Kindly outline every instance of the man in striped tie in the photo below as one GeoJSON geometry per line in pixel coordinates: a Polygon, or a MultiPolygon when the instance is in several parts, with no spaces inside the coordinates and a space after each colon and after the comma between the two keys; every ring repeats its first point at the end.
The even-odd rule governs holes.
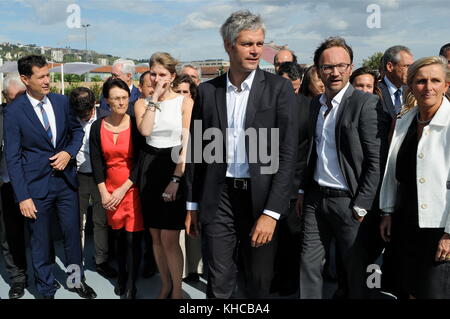
{"type": "Polygon", "coordinates": [[[49,71],[46,60],[42,56],[32,55],[19,59],[18,68],[21,79],[26,87],[26,92],[9,105],[4,115],[5,155],[8,170],[16,199],[19,203],[21,213],[26,217],[30,232],[30,242],[32,262],[37,290],[42,298],[53,299],[58,286],[53,273],[54,261],[54,253],[51,224],[56,213],[62,230],[66,260],[64,261],[68,271],[74,270],[76,275],[71,277],[80,279],[68,283],[69,289],[84,298],[95,298],[96,294],[84,281],[79,228],[79,209],[77,189],[76,166],[74,159],[81,146],[84,133],[80,124],[69,108],[68,99],[63,95],[50,93],[49,71]]]}

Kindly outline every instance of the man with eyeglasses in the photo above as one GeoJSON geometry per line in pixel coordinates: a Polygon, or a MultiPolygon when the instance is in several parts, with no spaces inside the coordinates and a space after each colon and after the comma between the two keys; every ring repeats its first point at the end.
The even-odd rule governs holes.
{"type": "Polygon", "coordinates": [[[383,110],[393,119],[400,113],[403,102],[403,94],[406,87],[408,67],[414,62],[413,55],[408,47],[397,45],[391,47],[386,50],[381,60],[382,66],[385,76],[379,83],[379,87],[382,93],[383,110]]]}
{"type": "Polygon", "coordinates": [[[380,131],[379,118],[380,109],[377,96],[354,89],[349,82],[352,69],[353,52],[343,38],[327,38],[315,51],[314,62],[319,76],[325,86],[325,93],[313,99],[311,105],[313,123],[309,132],[310,142],[306,169],[301,177],[297,205],[297,212],[301,217],[303,237],[300,270],[300,299],[321,299],[323,295],[322,287],[323,283],[322,272],[326,252],[330,247],[330,241],[333,236],[336,240],[338,257],[342,260],[348,298],[366,298],[368,294],[366,283],[366,269],[368,256],[365,247],[367,233],[367,219],[374,204],[381,175],[380,168],[381,152],[385,143],[385,132],[380,131]]]}

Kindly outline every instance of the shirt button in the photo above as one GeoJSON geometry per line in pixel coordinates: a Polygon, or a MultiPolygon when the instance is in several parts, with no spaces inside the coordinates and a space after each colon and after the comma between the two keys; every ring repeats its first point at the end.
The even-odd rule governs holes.
{"type": "Polygon", "coordinates": [[[423,204],[420,206],[422,209],[426,209],[427,208],[427,204],[423,204]]]}
{"type": "Polygon", "coordinates": [[[424,157],[424,154],[422,153],[421,153],[417,156],[421,159],[425,158],[424,157]]]}
{"type": "Polygon", "coordinates": [[[420,178],[419,181],[421,183],[425,183],[426,181],[426,179],[424,178],[420,178]]]}

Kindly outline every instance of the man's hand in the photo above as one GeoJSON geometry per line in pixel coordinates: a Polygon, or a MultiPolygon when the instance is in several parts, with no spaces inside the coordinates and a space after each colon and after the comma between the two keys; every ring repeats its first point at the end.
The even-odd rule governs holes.
{"type": "Polygon", "coordinates": [[[270,242],[274,233],[277,221],[273,218],[263,213],[258,219],[253,227],[251,232],[249,236],[251,237],[251,247],[259,247],[270,242]]]}
{"type": "Polygon", "coordinates": [[[354,208],[353,210],[352,208],[353,216],[359,223],[362,223],[363,219],[364,221],[364,216],[359,216],[356,210],[354,208]]]}
{"type": "Polygon", "coordinates": [[[296,204],[296,213],[298,217],[301,217],[303,205],[304,195],[303,193],[299,193],[298,196],[296,204]]]}
{"type": "Polygon", "coordinates": [[[50,162],[51,160],[51,165],[53,169],[60,171],[63,171],[66,167],[71,158],[71,155],[67,152],[66,151],[62,151],[49,158],[50,162]]]}
{"type": "Polygon", "coordinates": [[[391,238],[391,231],[392,217],[388,215],[389,216],[383,216],[381,217],[380,228],[380,233],[382,238],[385,242],[389,242],[391,238]]]}
{"type": "Polygon", "coordinates": [[[436,252],[435,261],[438,262],[450,261],[450,235],[446,233],[445,232],[439,242],[438,247],[436,252]]]}
{"type": "Polygon", "coordinates": [[[186,233],[190,236],[195,237],[200,234],[200,224],[198,218],[198,210],[187,210],[185,221],[185,223],[186,233]]]}
{"type": "Polygon", "coordinates": [[[36,212],[37,214],[37,210],[32,199],[30,198],[25,200],[24,200],[19,203],[20,210],[23,216],[33,219],[37,219],[36,212]]]}

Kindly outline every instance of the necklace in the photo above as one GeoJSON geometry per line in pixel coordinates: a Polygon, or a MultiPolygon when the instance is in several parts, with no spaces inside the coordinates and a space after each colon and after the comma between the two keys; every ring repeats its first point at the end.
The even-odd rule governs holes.
{"type": "Polygon", "coordinates": [[[417,112],[416,117],[417,122],[420,124],[426,125],[430,123],[432,119],[426,120],[427,121],[423,121],[419,119],[420,114],[421,113],[417,112]]]}

